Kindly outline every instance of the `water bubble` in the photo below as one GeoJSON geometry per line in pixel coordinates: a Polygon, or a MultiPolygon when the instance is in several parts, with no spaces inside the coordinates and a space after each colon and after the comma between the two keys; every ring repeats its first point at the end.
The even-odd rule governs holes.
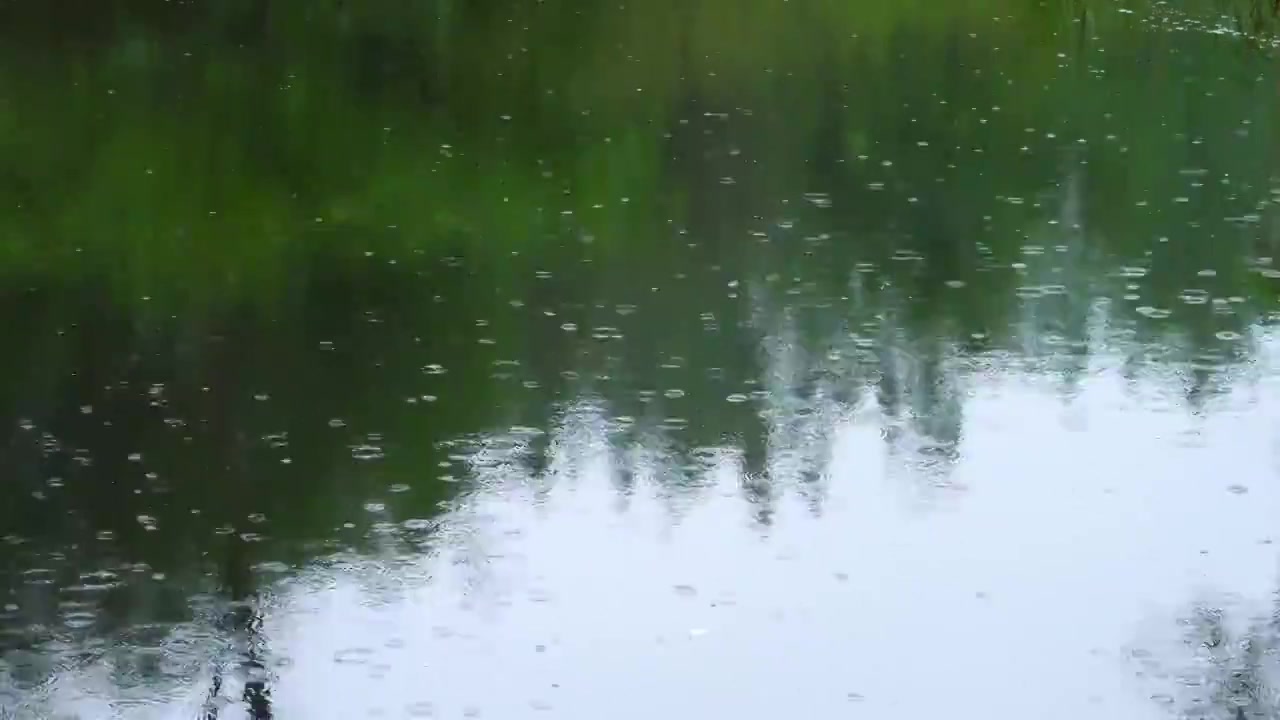
{"type": "Polygon", "coordinates": [[[1205,290],[1189,288],[1182,291],[1178,298],[1185,304],[1192,305],[1199,305],[1206,304],[1210,298],[1209,293],[1205,290]]]}
{"type": "Polygon", "coordinates": [[[85,610],[86,611],[77,611],[65,612],[62,617],[63,623],[67,628],[77,630],[92,627],[96,622],[97,617],[94,612],[85,610]]]}
{"type": "Polygon", "coordinates": [[[335,653],[333,657],[333,661],[338,664],[367,664],[375,653],[371,648],[361,647],[354,647],[340,650],[335,653]]]}
{"type": "Polygon", "coordinates": [[[384,451],[381,447],[371,444],[351,445],[351,454],[354,459],[362,461],[370,461],[382,459],[385,455],[384,451]]]}
{"type": "Polygon", "coordinates": [[[50,568],[40,568],[38,567],[25,570],[21,573],[24,584],[37,586],[54,584],[56,576],[56,572],[50,568]]]}

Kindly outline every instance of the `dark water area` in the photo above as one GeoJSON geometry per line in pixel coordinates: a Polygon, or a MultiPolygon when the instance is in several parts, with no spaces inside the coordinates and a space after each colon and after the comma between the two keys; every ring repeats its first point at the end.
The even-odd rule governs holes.
{"type": "Polygon", "coordinates": [[[955,2],[442,0],[153,2],[0,0],[0,718],[927,718],[1280,718],[1280,605],[1276,604],[1280,493],[1280,76],[1271,3],[969,0],[955,2]]]}

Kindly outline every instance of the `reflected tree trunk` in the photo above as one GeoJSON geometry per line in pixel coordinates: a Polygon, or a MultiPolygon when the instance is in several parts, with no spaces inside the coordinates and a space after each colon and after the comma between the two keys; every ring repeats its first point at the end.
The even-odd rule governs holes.
{"type": "MultiPolygon", "coordinates": [[[[251,495],[248,460],[249,442],[242,428],[235,421],[235,394],[228,389],[243,387],[246,370],[244,358],[233,350],[244,345],[238,342],[226,343],[214,364],[213,386],[224,390],[214,394],[209,416],[214,446],[224,459],[225,492],[233,493],[231,514],[232,524],[222,570],[222,587],[228,605],[218,625],[235,650],[236,658],[229,668],[244,680],[240,700],[251,719],[265,720],[273,717],[267,669],[263,660],[266,648],[260,599],[254,578],[251,542],[235,526],[244,513],[236,501],[251,495]]],[[[218,663],[202,720],[216,720],[224,703],[221,694],[227,665],[218,663]]],[[[227,330],[229,338],[235,338],[238,328],[234,325],[227,330]]]]}
{"type": "MultiPolygon", "coordinates": [[[[274,717],[269,684],[269,673],[265,664],[266,640],[263,631],[263,616],[253,581],[246,542],[234,533],[230,537],[224,581],[229,597],[228,608],[222,619],[222,628],[238,651],[238,658],[230,669],[244,678],[240,699],[249,717],[255,720],[268,720],[274,717]]],[[[220,664],[215,673],[202,715],[202,720],[218,720],[223,703],[221,696],[226,668],[220,664]]]]}

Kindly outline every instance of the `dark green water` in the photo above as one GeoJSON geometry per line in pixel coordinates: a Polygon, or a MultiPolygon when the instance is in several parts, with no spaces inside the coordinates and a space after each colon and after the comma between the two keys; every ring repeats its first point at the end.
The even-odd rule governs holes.
{"type": "Polygon", "coordinates": [[[0,718],[1224,718],[1280,718],[1280,621],[1275,620],[1280,499],[1280,123],[1274,21],[1245,2],[691,0],[641,3],[550,0],[116,2],[0,0],[0,718]]]}

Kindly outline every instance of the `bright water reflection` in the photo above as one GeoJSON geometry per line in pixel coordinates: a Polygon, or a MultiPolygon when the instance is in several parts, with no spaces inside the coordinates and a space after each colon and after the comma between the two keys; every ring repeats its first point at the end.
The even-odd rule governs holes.
{"type": "Polygon", "coordinates": [[[270,630],[279,648],[300,661],[280,672],[278,698],[317,714],[327,706],[307,690],[318,680],[353,689],[350,708],[403,712],[383,698],[414,699],[448,717],[473,709],[501,717],[547,708],[562,717],[591,717],[604,705],[621,717],[808,714],[816,717],[978,715],[997,717],[1164,717],[1151,695],[1189,703],[1197,690],[1176,685],[1177,672],[1215,681],[1188,651],[1161,650],[1155,670],[1135,660],[1169,635],[1186,600],[1207,588],[1229,587],[1265,599],[1274,575],[1274,427],[1278,397],[1275,384],[1231,393],[1222,412],[1205,421],[1145,409],[1113,367],[1101,361],[1072,401],[1065,403],[1037,377],[1016,373],[974,383],[964,407],[972,421],[945,486],[905,468],[898,446],[886,443],[878,410],[849,408],[834,424],[808,428],[829,437],[829,451],[818,463],[825,487],[819,508],[804,491],[780,491],[768,529],[744,521],[742,466],[730,456],[706,463],[699,502],[684,502],[652,484],[639,485],[621,508],[608,480],[630,470],[628,456],[610,443],[610,418],[594,408],[572,408],[556,426],[552,470],[538,477],[511,469],[499,483],[481,490],[444,521],[445,533],[463,536],[406,572],[393,558],[367,560],[351,575],[325,569],[286,585],[290,608],[270,630]],[[1239,466],[1230,477],[1206,446],[1229,447],[1239,466]],[[389,582],[357,580],[394,569],[389,582]],[[902,471],[924,482],[904,484],[902,471]],[[1205,520],[1231,516],[1225,527],[1205,520]]]}

